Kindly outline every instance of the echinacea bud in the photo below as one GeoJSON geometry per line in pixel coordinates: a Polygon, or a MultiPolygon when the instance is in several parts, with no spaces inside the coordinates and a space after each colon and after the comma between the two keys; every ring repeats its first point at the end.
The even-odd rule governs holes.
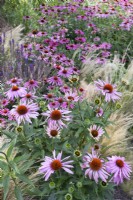
{"type": "Polygon", "coordinates": [[[107,187],[107,183],[103,181],[101,183],[102,188],[103,187],[107,187]]]}
{"type": "Polygon", "coordinates": [[[71,144],[67,143],[66,142],[65,146],[67,149],[71,149],[71,144]]]}
{"type": "Polygon", "coordinates": [[[125,79],[122,79],[122,83],[127,86],[128,84],[129,86],[129,81],[125,79]]]}
{"type": "Polygon", "coordinates": [[[95,98],[95,104],[98,105],[102,102],[101,101],[98,97],[96,100],[95,98]]]}
{"type": "Polygon", "coordinates": [[[65,195],[65,200],[72,200],[72,195],[68,193],[65,195]]]}
{"type": "Polygon", "coordinates": [[[94,150],[96,151],[100,149],[100,145],[98,144],[94,144],[94,150]]]}
{"type": "Polygon", "coordinates": [[[23,131],[23,126],[17,126],[19,127],[15,127],[17,128],[15,129],[17,133],[22,133],[23,131]]]}
{"type": "Polygon", "coordinates": [[[79,76],[75,76],[77,75],[70,77],[69,80],[71,83],[77,83],[79,80],[79,76]]]}
{"type": "Polygon", "coordinates": [[[82,186],[82,182],[77,182],[76,186],[79,188],[83,187],[82,186]]]}
{"type": "Polygon", "coordinates": [[[44,101],[40,101],[39,103],[40,107],[44,107],[45,106],[45,102],[44,101]]]}
{"type": "Polygon", "coordinates": [[[68,188],[68,192],[71,193],[73,193],[75,189],[74,188],[73,186],[72,186],[68,188]]]}
{"type": "Polygon", "coordinates": [[[39,138],[35,138],[34,143],[37,145],[41,144],[41,139],[39,138]]]}
{"type": "Polygon", "coordinates": [[[122,107],[122,105],[118,103],[116,105],[116,109],[121,109],[122,107]]]}
{"type": "Polygon", "coordinates": [[[55,187],[55,183],[54,182],[50,182],[49,185],[50,189],[54,189],[55,187]]]}
{"type": "Polygon", "coordinates": [[[82,153],[78,150],[75,150],[74,152],[74,156],[77,157],[81,157],[82,153]]]}

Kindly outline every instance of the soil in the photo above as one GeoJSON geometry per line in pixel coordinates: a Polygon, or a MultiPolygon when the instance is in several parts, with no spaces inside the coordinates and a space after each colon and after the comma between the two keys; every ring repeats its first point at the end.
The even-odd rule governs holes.
{"type": "Polygon", "coordinates": [[[115,191],[114,198],[114,200],[133,200],[133,197],[129,197],[120,187],[117,187],[115,191]]]}

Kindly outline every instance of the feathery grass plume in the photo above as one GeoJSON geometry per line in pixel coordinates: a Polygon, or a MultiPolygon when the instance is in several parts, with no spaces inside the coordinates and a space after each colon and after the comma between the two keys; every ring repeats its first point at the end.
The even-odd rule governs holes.
{"type": "Polygon", "coordinates": [[[88,83],[84,80],[83,79],[80,83],[81,89],[82,87],[85,91],[85,97],[84,97],[88,102],[92,102],[90,101],[94,100],[94,98],[97,94],[97,90],[96,92],[94,84],[91,83],[87,84],[88,83]]]}
{"type": "Polygon", "coordinates": [[[119,79],[121,79],[122,78],[124,73],[125,73],[124,63],[120,62],[119,56],[117,53],[114,57],[112,61],[108,59],[106,61],[104,64],[97,64],[97,58],[94,52],[93,53],[92,55],[88,54],[84,63],[82,66],[81,71],[82,77],[84,78],[91,74],[91,77],[92,75],[94,80],[95,80],[102,77],[103,80],[108,81],[106,80],[117,83],[118,82],[119,84],[119,79]]]}
{"type": "Polygon", "coordinates": [[[87,78],[85,77],[91,73],[93,74],[94,70],[95,68],[95,70],[99,67],[101,67],[101,65],[97,64],[96,60],[98,55],[99,54],[95,54],[95,51],[92,51],[91,53],[90,51],[85,60],[86,61],[84,61],[82,66],[81,67],[81,74],[82,78],[87,78]]]}
{"type": "Polygon", "coordinates": [[[101,142],[102,146],[106,147],[105,148],[103,151],[104,155],[108,156],[109,155],[119,154],[120,155],[125,155],[125,154],[127,150],[127,146],[129,151],[128,142],[128,141],[132,138],[128,136],[128,129],[132,126],[133,120],[133,115],[125,114],[122,113],[117,111],[118,112],[112,113],[109,120],[113,123],[106,127],[106,130],[110,138],[104,137],[103,138],[101,142]],[[109,148],[110,147],[112,148],[109,148]]]}
{"type": "Polygon", "coordinates": [[[2,35],[2,40],[5,40],[4,45],[4,49],[6,53],[9,49],[10,47],[10,41],[14,40],[14,47],[18,44],[21,39],[22,35],[22,31],[24,28],[21,24],[20,25],[10,30],[3,34],[2,35]]]}

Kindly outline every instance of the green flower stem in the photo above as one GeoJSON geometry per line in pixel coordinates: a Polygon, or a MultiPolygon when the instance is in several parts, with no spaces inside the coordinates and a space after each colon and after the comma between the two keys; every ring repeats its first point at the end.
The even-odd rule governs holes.
{"type": "MultiPolygon", "coordinates": [[[[0,153],[4,155],[8,164],[10,174],[11,172],[12,174],[12,168],[10,164],[9,160],[6,154],[5,153],[0,151],[0,153]]],[[[18,185],[15,178],[13,176],[12,179],[16,187],[18,185]]]]}

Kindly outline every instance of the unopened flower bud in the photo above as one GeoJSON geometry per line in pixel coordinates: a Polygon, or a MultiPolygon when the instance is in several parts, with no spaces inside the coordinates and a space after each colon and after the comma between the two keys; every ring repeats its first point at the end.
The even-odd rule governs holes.
{"type": "Polygon", "coordinates": [[[79,188],[83,187],[82,186],[82,182],[77,182],[76,186],[79,188]]]}
{"type": "Polygon", "coordinates": [[[122,105],[118,103],[116,105],[116,109],[121,109],[122,107],[122,105]]]}
{"type": "Polygon", "coordinates": [[[79,150],[75,150],[74,153],[75,158],[76,157],[80,157],[82,154],[79,150]]]}
{"type": "Polygon", "coordinates": [[[72,186],[68,188],[68,192],[71,193],[73,193],[75,189],[74,188],[73,186],[72,186]]]}
{"type": "Polygon", "coordinates": [[[72,200],[72,195],[68,193],[65,195],[65,200],[72,200]]]}
{"type": "Polygon", "coordinates": [[[15,129],[17,133],[19,133],[23,132],[23,126],[17,126],[19,127],[15,127],[17,128],[15,129]]]}
{"type": "Polygon", "coordinates": [[[107,187],[107,183],[103,181],[101,183],[102,187],[107,187]]]}
{"type": "Polygon", "coordinates": [[[41,144],[41,139],[39,138],[35,138],[34,143],[37,145],[41,144]]]}
{"type": "Polygon", "coordinates": [[[101,101],[98,97],[96,100],[95,98],[95,104],[98,105],[102,102],[101,101]]]}
{"type": "Polygon", "coordinates": [[[49,185],[50,189],[54,189],[55,187],[55,183],[54,182],[50,182],[49,185]]]}
{"type": "Polygon", "coordinates": [[[66,142],[65,146],[67,149],[71,149],[71,144],[67,143],[66,142]]]}

